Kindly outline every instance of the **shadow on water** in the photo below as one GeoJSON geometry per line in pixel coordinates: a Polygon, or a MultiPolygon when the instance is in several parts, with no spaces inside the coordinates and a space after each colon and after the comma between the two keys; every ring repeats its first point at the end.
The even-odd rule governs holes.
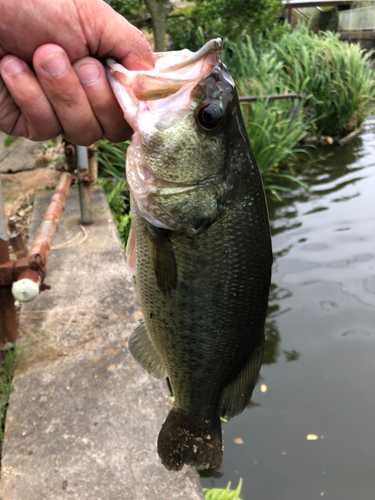
{"type": "Polygon", "coordinates": [[[224,440],[224,460],[220,471],[201,471],[201,482],[204,487],[225,487],[230,480],[235,486],[241,476],[244,480],[241,496],[242,500],[310,500],[322,497],[344,500],[373,500],[375,496],[375,427],[373,421],[375,413],[375,188],[375,122],[368,121],[360,138],[343,147],[322,148],[315,155],[330,155],[317,166],[315,160],[298,176],[310,189],[290,184],[292,191],[286,194],[282,203],[268,200],[274,253],[273,275],[265,333],[266,339],[263,367],[250,406],[240,415],[223,424],[224,440]],[[308,440],[307,435],[313,435],[316,440],[308,440]]]}

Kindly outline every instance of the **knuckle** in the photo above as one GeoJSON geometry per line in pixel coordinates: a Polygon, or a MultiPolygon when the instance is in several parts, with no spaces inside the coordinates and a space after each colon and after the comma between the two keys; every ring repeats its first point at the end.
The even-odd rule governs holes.
{"type": "Polygon", "coordinates": [[[110,131],[105,133],[105,138],[111,142],[114,143],[118,143],[123,142],[130,138],[132,131],[128,127],[125,131],[124,129],[120,130],[110,131]]]}
{"type": "Polygon", "coordinates": [[[20,115],[20,110],[13,100],[8,92],[3,92],[0,85],[0,130],[7,134],[11,134],[12,131],[20,115]]]}
{"type": "Polygon", "coordinates": [[[83,135],[79,133],[71,134],[66,134],[66,133],[62,135],[65,139],[73,144],[81,146],[88,147],[95,143],[97,141],[102,137],[102,133],[89,134],[83,135]]]}
{"type": "Polygon", "coordinates": [[[29,134],[28,138],[33,141],[47,141],[55,138],[59,136],[62,132],[61,128],[53,127],[55,128],[48,128],[48,131],[42,130],[41,130],[34,128],[32,124],[31,124],[29,128],[29,134]]]}

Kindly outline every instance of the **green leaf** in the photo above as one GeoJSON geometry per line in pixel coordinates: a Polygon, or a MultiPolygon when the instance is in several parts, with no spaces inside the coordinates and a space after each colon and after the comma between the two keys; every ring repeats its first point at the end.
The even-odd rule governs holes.
{"type": "Polygon", "coordinates": [[[217,488],[208,489],[203,487],[203,492],[206,500],[241,500],[239,496],[241,492],[242,486],[242,478],[240,478],[238,486],[235,490],[230,490],[231,483],[230,481],[225,489],[217,488]]]}

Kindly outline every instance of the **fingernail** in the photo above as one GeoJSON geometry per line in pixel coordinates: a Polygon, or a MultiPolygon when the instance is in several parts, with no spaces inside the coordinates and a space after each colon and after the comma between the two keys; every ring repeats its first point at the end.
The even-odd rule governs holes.
{"type": "Polygon", "coordinates": [[[77,73],[80,83],[83,85],[95,82],[100,79],[101,73],[100,68],[97,64],[93,63],[86,63],[81,66],[77,69],[77,73]]]}
{"type": "Polygon", "coordinates": [[[21,60],[17,58],[12,58],[5,64],[4,69],[8,76],[13,76],[19,73],[23,70],[25,69],[25,63],[21,60]]]}
{"type": "Polygon", "coordinates": [[[150,64],[136,56],[131,54],[129,54],[126,58],[125,60],[122,60],[122,64],[124,65],[126,69],[138,71],[148,70],[152,70],[154,68],[150,64]]]}
{"type": "Polygon", "coordinates": [[[59,76],[64,72],[67,67],[67,60],[66,55],[60,52],[56,52],[48,56],[41,62],[40,66],[48,75],[53,76],[59,76]]]}

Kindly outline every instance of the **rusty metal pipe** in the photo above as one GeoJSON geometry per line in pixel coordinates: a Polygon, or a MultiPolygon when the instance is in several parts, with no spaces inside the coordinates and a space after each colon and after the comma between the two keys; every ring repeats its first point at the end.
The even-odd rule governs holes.
{"type": "MultiPolygon", "coordinates": [[[[11,284],[8,285],[0,286],[0,351],[6,350],[9,345],[13,345],[17,338],[17,319],[13,296],[11,290],[11,284]]],[[[8,237],[6,228],[4,206],[1,182],[0,178],[0,265],[8,263],[9,259],[8,237]]]]}
{"type": "Polygon", "coordinates": [[[62,212],[64,204],[72,179],[71,175],[64,171],[60,176],[59,182],[53,194],[49,205],[45,213],[35,238],[28,253],[27,258],[29,268],[21,272],[17,281],[13,282],[12,290],[14,298],[22,302],[28,302],[34,299],[38,294],[46,273],[46,264],[47,256],[51,248],[51,241],[56,228],[57,223],[62,212]]]}
{"type": "Polygon", "coordinates": [[[239,101],[242,102],[253,102],[258,100],[259,99],[279,100],[286,99],[299,99],[304,98],[307,96],[305,94],[293,93],[291,94],[281,94],[262,96],[247,96],[239,97],[239,101]]]}
{"type": "Polygon", "coordinates": [[[59,182],[51,198],[51,200],[43,218],[40,226],[28,253],[29,264],[39,256],[45,266],[47,256],[50,250],[52,238],[56,228],[57,223],[62,212],[68,191],[72,180],[71,175],[64,171],[60,176],[59,182]]]}
{"type": "Polygon", "coordinates": [[[52,196],[35,238],[28,253],[27,257],[30,268],[22,272],[19,276],[18,280],[14,282],[12,288],[13,296],[21,302],[28,302],[34,299],[38,294],[46,273],[46,262],[48,254],[51,248],[51,241],[56,228],[57,223],[62,212],[68,191],[72,181],[71,175],[64,171],[60,176],[59,182],[52,196]]]}

